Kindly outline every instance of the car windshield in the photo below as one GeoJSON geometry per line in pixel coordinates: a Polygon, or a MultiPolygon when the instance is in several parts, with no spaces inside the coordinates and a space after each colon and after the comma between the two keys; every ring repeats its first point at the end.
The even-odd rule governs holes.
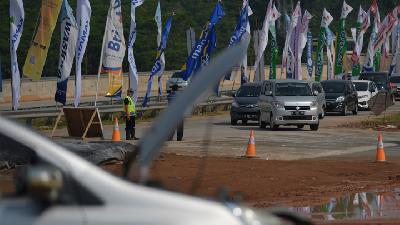
{"type": "Polygon", "coordinates": [[[368,91],[368,83],[364,82],[354,82],[355,86],[357,91],[368,91]]]}
{"type": "Polygon", "coordinates": [[[326,93],[342,93],[344,92],[345,84],[346,83],[340,82],[323,82],[322,84],[323,88],[326,93]]]}
{"type": "Polygon", "coordinates": [[[390,82],[395,83],[400,83],[400,76],[394,76],[390,78],[390,82]]]}
{"type": "Polygon", "coordinates": [[[261,86],[242,86],[237,92],[237,97],[258,97],[260,94],[261,90],[261,86]]]}
{"type": "Polygon", "coordinates": [[[310,96],[312,95],[311,92],[309,85],[305,83],[278,83],[276,84],[275,95],[278,96],[310,96]]]}
{"type": "Polygon", "coordinates": [[[177,72],[173,74],[171,78],[182,78],[183,77],[183,73],[181,72],[177,72]]]}
{"type": "Polygon", "coordinates": [[[363,74],[360,76],[360,80],[368,80],[373,81],[377,84],[383,84],[387,82],[387,75],[385,74],[363,74]]]}

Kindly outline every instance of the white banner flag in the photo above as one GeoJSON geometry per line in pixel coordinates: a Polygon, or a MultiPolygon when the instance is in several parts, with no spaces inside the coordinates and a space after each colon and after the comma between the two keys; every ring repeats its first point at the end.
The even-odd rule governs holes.
{"type": "Polygon", "coordinates": [[[136,22],[135,15],[136,7],[138,7],[143,4],[143,0],[131,0],[131,18],[130,33],[128,41],[128,59],[130,67],[129,74],[129,87],[132,88],[134,92],[132,98],[135,103],[137,102],[138,96],[138,81],[139,83],[137,69],[133,51],[133,46],[136,40],[137,33],[136,32],[136,22]]]}
{"type": "MultiPolygon", "coordinates": [[[[157,26],[157,46],[160,46],[162,33],[162,17],[161,10],[160,1],[158,1],[157,9],[156,10],[155,19],[157,26]]],[[[164,71],[166,62],[165,61],[165,56],[163,52],[160,58],[161,66],[161,68],[158,74],[158,95],[161,96],[162,96],[162,75],[164,71]]]]}
{"type": "Polygon", "coordinates": [[[257,50],[256,59],[254,67],[255,72],[264,53],[266,47],[268,43],[268,35],[271,18],[272,14],[271,15],[272,9],[272,4],[273,0],[270,0],[268,5],[266,15],[263,24],[263,28],[261,32],[258,49],[257,50]]]}
{"type": "Polygon", "coordinates": [[[20,74],[18,62],[17,57],[17,51],[21,36],[23,31],[24,21],[25,14],[22,0],[10,0],[10,49],[11,61],[12,83],[12,109],[17,110],[19,106],[20,92],[20,74]]]}
{"type": "Polygon", "coordinates": [[[313,16],[306,10],[302,18],[301,25],[300,33],[298,42],[301,43],[298,45],[297,58],[297,67],[296,72],[297,70],[297,74],[296,78],[299,80],[301,80],[303,79],[302,75],[301,60],[303,52],[304,49],[307,43],[307,34],[309,30],[309,23],[313,16]]]}
{"type": "Polygon", "coordinates": [[[77,16],[76,14],[77,21],[77,25],[79,30],[76,48],[76,71],[75,90],[74,107],[78,107],[80,103],[81,91],[81,66],[84,54],[85,54],[87,44],[89,36],[90,30],[91,6],[89,0],[77,0],[77,16]]]}
{"type": "Polygon", "coordinates": [[[66,100],[68,79],[70,76],[72,66],[75,55],[78,31],[76,22],[72,9],[66,0],[63,1],[61,20],[61,39],[60,48],[59,61],[57,73],[57,90],[55,94],[55,101],[63,104],[64,105],[66,104],[66,100]]]}

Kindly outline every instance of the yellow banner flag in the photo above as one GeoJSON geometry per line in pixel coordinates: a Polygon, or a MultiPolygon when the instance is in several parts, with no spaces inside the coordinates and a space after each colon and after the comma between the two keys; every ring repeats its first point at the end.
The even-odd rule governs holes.
{"type": "Polygon", "coordinates": [[[40,22],[34,39],[31,44],[23,69],[23,74],[33,80],[40,80],[42,73],[43,68],[47,57],[48,50],[50,45],[52,34],[55,28],[62,3],[62,0],[42,0],[41,7],[40,18],[40,22]]]}

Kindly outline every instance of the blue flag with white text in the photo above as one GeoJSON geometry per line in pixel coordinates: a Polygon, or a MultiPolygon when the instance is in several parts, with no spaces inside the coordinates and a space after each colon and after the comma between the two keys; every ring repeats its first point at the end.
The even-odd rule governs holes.
{"type": "Polygon", "coordinates": [[[150,97],[152,84],[153,80],[153,77],[161,71],[162,67],[161,59],[161,55],[164,53],[167,46],[168,38],[172,23],[172,16],[170,16],[167,20],[163,31],[160,45],[157,50],[157,55],[155,63],[151,71],[150,78],[149,76],[147,90],[144,100],[142,104],[143,107],[146,107],[148,102],[148,98],[150,97]]]}
{"type": "Polygon", "coordinates": [[[204,61],[204,54],[206,46],[209,44],[210,39],[210,35],[214,35],[212,33],[212,29],[219,21],[225,14],[223,10],[220,2],[218,1],[214,9],[209,21],[204,29],[201,34],[200,38],[196,43],[190,55],[187,60],[186,65],[186,69],[184,73],[183,79],[186,80],[196,71],[202,66],[202,61],[204,61]]]}

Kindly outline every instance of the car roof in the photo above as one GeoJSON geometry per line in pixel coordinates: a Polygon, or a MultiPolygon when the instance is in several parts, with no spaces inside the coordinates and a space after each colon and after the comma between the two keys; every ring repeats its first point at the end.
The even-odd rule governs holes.
{"type": "Polygon", "coordinates": [[[302,80],[286,79],[282,80],[266,80],[268,81],[278,83],[308,83],[308,81],[302,80]]]}
{"type": "Polygon", "coordinates": [[[357,83],[369,83],[373,81],[368,80],[355,80],[352,82],[357,83]]]}
{"type": "Polygon", "coordinates": [[[252,86],[257,87],[262,85],[263,84],[258,82],[254,83],[250,82],[252,83],[246,83],[240,86],[252,86]]]}
{"type": "Polygon", "coordinates": [[[323,80],[325,81],[321,81],[321,83],[348,83],[353,81],[347,80],[323,80]]]}

